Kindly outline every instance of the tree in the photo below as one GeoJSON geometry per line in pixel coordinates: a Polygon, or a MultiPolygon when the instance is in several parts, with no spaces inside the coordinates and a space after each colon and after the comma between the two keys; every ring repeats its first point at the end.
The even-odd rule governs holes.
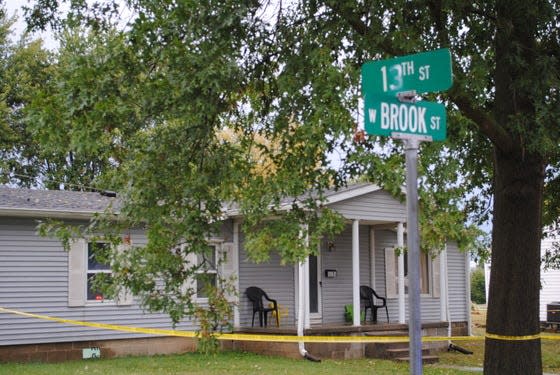
{"type": "MultiPolygon", "coordinates": [[[[57,55],[43,48],[41,40],[33,40],[23,35],[17,43],[10,42],[10,29],[15,19],[9,20],[2,12],[0,39],[2,47],[1,65],[2,77],[0,90],[2,110],[0,148],[0,181],[27,187],[41,186],[52,189],[65,189],[76,190],[91,189],[99,177],[120,162],[125,145],[122,139],[127,136],[126,129],[121,126],[115,134],[111,126],[118,122],[134,126],[133,116],[119,100],[120,92],[109,94],[123,72],[107,64],[107,51],[113,49],[106,39],[98,42],[95,49],[92,41],[75,34],[67,33],[61,36],[62,46],[57,55]],[[93,110],[105,113],[104,122],[96,118],[95,128],[90,120],[93,110]],[[96,63],[103,64],[105,71],[97,71],[97,76],[90,75],[96,63]],[[65,103],[75,104],[72,111],[66,112],[61,109],[70,107],[65,103]],[[97,139],[94,145],[80,141],[86,139],[97,139]]],[[[118,58],[123,56],[112,56],[111,59],[125,66],[118,58]]],[[[135,83],[129,74],[126,79],[131,86],[135,83]]]]}
{"type": "Polygon", "coordinates": [[[0,182],[6,182],[17,183],[24,186],[32,186],[36,184],[35,180],[41,169],[40,148],[26,125],[24,110],[25,105],[29,102],[34,91],[48,80],[49,53],[42,48],[40,41],[31,41],[26,38],[22,38],[16,44],[10,40],[10,30],[16,19],[9,19],[2,8],[0,11],[0,70],[2,74],[0,80],[0,182]]]}
{"type": "MultiPolygon", "coordinates": [[[[124,33],[145,70],[143,87],[150,95],[140,95],[145,121],[139,134],[141,152],[135,153],[121,166],[128,174],[127,196],[133,220],[178,217],[199,225],[218,214],[217,201],[224,199],[237,199],[248,216],[247,225],[258,225],[263,217],[274,213],[283,196],[301,197],[287,219],[292,223],[305,223],[325,188],[365,174],[397,195],[403,180],[402,144],[370,136],[360,145],[350,142],[358,118],[360,65],[365,61],[444,47],[452,49],[455,85],[446,93],[426,98],[446,102],[449,113],[448,141],[421,145],[421,186],[425,228],[433,221],[448,229],[435,232],[429,247],[438,246],[446,237],[462,241],[470,236],[453,223],[486,220],[492,206],[493,227],[491,276],[487,331],[499,336],[530,336],[538,334],[540,247],[544,196],[547,210],[557,207],[559,119],[558,0],[449,2],[437,0],[397,1],[344,1],[324,0],[280,2],[209,0],[193,3],[150,0],[131,0],[126,3],[134,16],[124,33]],[[273,174],[257,176],[244,156],[252,136],[236,145],[217,141],[214,134],[226,125],[243,134],[259,133],[281,147],[270,154],[275,166],[273,174]],[[329,164],[329,154],[342,153],[342,168],[329,164]],[[303,195],[311,188],[318,196],[303,195]],[[179,168],[185,171],[180,177],[173,173],[179,168]],[[177,202],[183,202],[177,211],[172,207],[177,202]]],[[[540,339],[534,338],[513,342],[496,338],[486,339],[485,368],[486,374],[541,374],[540,339]]],[[[111,22],[112,8],[74,2],[68,21],[87,25],[98,32],[111,22]]],[[[61,25],[56,15],[58,2],[41,2],[29,12],[34,26],[61,25]]],[[[310,250],[302,245],[286,257],[293,261],[304,257],[310,250]]],[[[289,242],[298,243],[297,230],[290,230],[289,242]]],[[[192,228],[180,227],[182,234],[195,235],[192,228]]]]}

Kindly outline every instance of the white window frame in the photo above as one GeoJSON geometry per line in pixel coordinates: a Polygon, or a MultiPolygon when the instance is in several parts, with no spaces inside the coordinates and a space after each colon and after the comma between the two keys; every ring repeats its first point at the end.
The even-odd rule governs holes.
{"type": "Polygon", "coordinates": [[[90,245],[94,243],[111,245],[108,242],[100,240],[93,241],[91,240],[87,240],[86,245],[85,254],[86,258],[85,269],[85,279],[86,277],[85,286],[85,297],[87,305],[108,304],[115,304],[115,299],[106,299],[104,298],[100,300],[94,299],[88,299],[89,291],[89,287],[88,287],[90,275],[94,275],[102,273],[107,274],[112,276],[111,264],[105,264],[106,268],[95,270],[96,269],[90,270],[89,267],[89,261],[90,253],[89,255],[90,245]]]}
{"type": "MultiPolygon", "coordinates": [[[[387,298],[398,298],[398,256],[395,248],[391,247],[389,248],[385,248],[385,281],[387,298]]],[[[440,259],[439,255],[433,258],[428,253],[421,252],[421,256],[425,256],[427,263],[427,276],[426,274],[428,285],[427,292],[421,292],[422,297],[440,298],[440,294],[439,265],[440,259]]],[[[408,285],[408,276],[405,276],[405,285],[408,285]]],[[[405,288],[405,295],[408,295],[407,288],[405,288]]]]}
{"type": "MultiPolygon", "coordinates": [[[[215,287],[218,287],[218,273],[219,275],[218,268],[219,270],[221,260],[220,257],[222,253],[221,249],[223,241],[221,240],[215,239],[208,241],[208,246],[214,248],[214,268],[208,269],[200,269],[196,271],[196,275],[209,274],[215,274],[215,287]]],[[[205,296],[198,296],[198,281],[196,276],[193,281],[193,285],[195,292],[195,298],[197,302],[207,302],[209,297],[205,296]]],[[[199,259],[200,254],[192,254],[195,258],[195,264],[198,265],[199,259]]]]}
{"type": "MultiPolygon", "coordinates": [[[[87,299],[88,258],[88,243],[93,241],[87,238],[73,239],[70,245],[70,250],[68,254],[68,307],[100,306],[101,304],[106,305],[128,306],[133,303],[133,296],[129,291],[123,290],[117,295],[115,299],[99,301],[91,300],[87,299]]],[[[130,247],[130,243],[118,245],[117,251],[125,251],[130,247]]],[[[104,242],[102,239],[95,242],[104,242]]]]}

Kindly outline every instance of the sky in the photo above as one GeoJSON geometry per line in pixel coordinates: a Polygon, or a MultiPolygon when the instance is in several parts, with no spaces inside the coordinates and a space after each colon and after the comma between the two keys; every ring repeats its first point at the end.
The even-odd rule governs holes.
{"type": "MultiPolygon", "coordinates": [[[[24,31],[26,26],[24,18],[24,12],[22,8],[24,6],[30,6],[35,2],[28,0],[3,0],[5,1],[0,0],[0,3],[2,3],[6,10],[9,17],[16,15],[18,17],[17,21],[12,28],[13,33],[12,38],[13,41],[17,41],[24,31]]],[[[57,43],[54,39],[51,33],[47,31],[47,32],[36,33],[32,34],[32,39],[42,38],[44,42],[44,46],[49,49],[53,50],[57,47],[57,43]]]]}
{"type": "Polygon", "coordinates": [[[23,11],[21,7],[28,4],[28,0],[6,0],[4,6],[6,9],[9,16],[15,15],[13,14],[17,12],[17,16],[20,18],[14,27],[16,35],[20,35],[23,31],[25,27],[25,23],[23,20],[23,11]]]}

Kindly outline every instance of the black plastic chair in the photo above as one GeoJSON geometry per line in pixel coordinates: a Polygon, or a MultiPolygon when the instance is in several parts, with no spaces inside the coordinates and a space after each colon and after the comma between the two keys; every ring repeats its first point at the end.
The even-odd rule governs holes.
{"type": "Polygon", "coordinates": [[[360,288],[360,298],[363,302],[364,310],[364,321],[366,320],[368,307],[372,313],[372,322],[377,322],[377,310],[384,307],[386,311],[387,317],[387,321],[389,324],[389,318],[387,305],[386,298],[378,295],[373,289],[368,286],[361,285],[360,288]]]}
{"type": "Polygon", "coordinates": [[[279,320],[278,305],[276,300],[269,298],[267,294],[261,289],[252,285],[251,287],[247,288],[245,292],[248,298],[252,303],[253,310],[252,321],[252,326],[254,326],[255,315],[258,311],[259,315],[259,322],[261,327],[263,327],[263,321],[265,328],[267,325],[267,316],[269,312],[276,312],[276,326],[279,327],[279,320]],[[274,305],[271,307],[265,306],[263,298],[274,305]]]}

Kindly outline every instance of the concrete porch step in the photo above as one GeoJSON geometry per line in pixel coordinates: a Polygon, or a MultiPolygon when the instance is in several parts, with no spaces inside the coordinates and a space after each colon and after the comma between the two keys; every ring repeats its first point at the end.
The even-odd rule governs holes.
{"type": "MultiPolygon", "coordinates": [[[[365,347],[365,356],[369,358],[374,358],[387,359],[397,361],[409,361],[410,354],[409,351],[409,342],[380,342],[378,343],[368,343],[365,347]]],[[[402,331],[379,331],[375,332],[368,332],[364,334],[371,337],[379,336],[398,337],[404,336],[405,337],[408,335],[402,331]]],[[[430,348],[422,346],[422,357],[423,363],[436,363],[439,361],[439,357],[432,355],[430,348]]]]}

